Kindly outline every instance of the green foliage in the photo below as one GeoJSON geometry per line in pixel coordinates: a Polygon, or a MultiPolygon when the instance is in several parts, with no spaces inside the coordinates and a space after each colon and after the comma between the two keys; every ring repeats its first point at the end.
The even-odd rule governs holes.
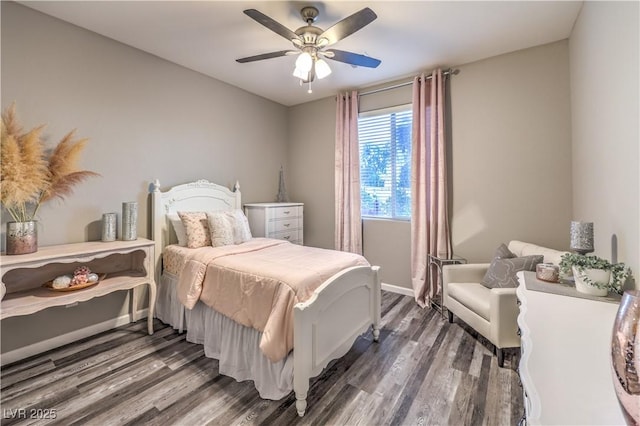
{"type": "Polygon", "coordinates": [[[390,145],[379,145],[367,144],[362,147],[361,160],[361,170],[366,171],[367,172],[362,174],[362,184],[371,187],[385,187],[385,182],[382,176],[386,173],[390,156],[390,145]]]}
{"type": "Polygon", "coordinates": [[[561,271],[566,274],[571,273],[573,266],[578,272],[583,273],[585,269],[599,269],[612,272],[610,282],[605,284],[594,282],[585,276],[585,282],[588,284],[598,288],[606,288],[622,295],[622,290],[627,278],[631,273],[630,268],[626,267],[624,263],[613,264],[604,259],[594,255],[586,255],[575,253],[566,253],[561,257],[561,261],[559,265],[561,271]]]}

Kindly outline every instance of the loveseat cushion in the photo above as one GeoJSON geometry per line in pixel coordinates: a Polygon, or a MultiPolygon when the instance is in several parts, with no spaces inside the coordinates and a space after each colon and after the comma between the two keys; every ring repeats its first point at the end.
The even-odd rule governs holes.
{"type": "Polygon", "coordinates": [[[518,286],[518,281],[515,273],[522,271],[535,271],[537,264],[542,263],[543,259],[543,255],[534,255],[530,256],[503,259],[497,258],[493,260],[481,283],[488,288],[514,288],[518,286]]]}
{"type": "Polygon", "coordinates": [[[448,283],[448,297],[453,299],[472,311],[479,315],[489,322],[490,318],[490,289],[478,283],[448,283]]]}

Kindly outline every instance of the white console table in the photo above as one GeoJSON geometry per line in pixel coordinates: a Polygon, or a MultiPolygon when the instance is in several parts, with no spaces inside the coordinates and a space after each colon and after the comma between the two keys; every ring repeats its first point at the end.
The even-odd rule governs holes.
{"type": "Polygon", "coordinates": [[[0,304],[0,319],[23,315],[29,315],[50,307],[70,305],[121,290],[131,290],[130,317],[132,322],[137,321],[136,314],[138,298],[138,286],[149,285],[148,333],[153,335],[153,313],[155,305],[156,289],[154,274],[154,241],[141,238],[133,241],[91,242],[40,247],[37,252],[23,255],[1,255],[0,262],[2,267],[1,280],[6,292],[0,304]],[[108,274],[97,285],[74,291],[58,292],[42,287],[42,285],[60,275],[72,273],[75,267],[86,264],[94,272],[108,274]]]}
{"type": "Polygon", "coordinates": [[[518,278],[520,283],[516,293],[521,307],[518,322],[521,333],[521,356],[519,371],[523,387],[527,425],[624,425],[625,421],[614,391],[610,361],[611,339],[612,328],[619,304],[614,300],[568,296],[575,289],[557,284],[544,283],[536,279],[534,272],[518,272],[518,278]],[[550,292],[544,291],[545,284],[549,288],[550,292]]]}

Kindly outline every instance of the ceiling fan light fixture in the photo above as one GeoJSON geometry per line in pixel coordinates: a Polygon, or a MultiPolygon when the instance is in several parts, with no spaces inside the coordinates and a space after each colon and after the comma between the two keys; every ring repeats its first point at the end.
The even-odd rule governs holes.
{"type": "Polygon", "coordinates": [[[297,59],[295,65],[296,65],[296,69],[299,69],[304,72],[308,73],[311,69],[313,65],[313,59],[311,55],[307,52],[302,52],[297,59]]]}
{"type": "Polygon", "coordinates": [[[308,79],[309,72],[307,70],[306,72],[302,70],[298,67],[296,66],[293,72],[293,76],[298,78],[303,81],[308,79]]]}
{"type": "Polygon", "coordinates": [[[328,64],[325,60],[321,59],[318,59],[315,64],[315,69],[316,75],[318,79],[322,79],[326,77],[331,74],[331,70],[328,64]]]}

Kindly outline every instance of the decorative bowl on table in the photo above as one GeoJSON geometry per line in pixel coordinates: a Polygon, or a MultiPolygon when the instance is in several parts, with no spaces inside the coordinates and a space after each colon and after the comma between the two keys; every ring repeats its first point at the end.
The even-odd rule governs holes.
{"type": "Polygon", "coordinates": [[[93,286],[97,284],[106,277],[106,274],[101,274],[93,273],[87,266],[82,266],[75,269],[73,275],[61,275],[43,285],[44,287],[54,291],[58,291],[65,292],[78,290],[93,286]]]}

